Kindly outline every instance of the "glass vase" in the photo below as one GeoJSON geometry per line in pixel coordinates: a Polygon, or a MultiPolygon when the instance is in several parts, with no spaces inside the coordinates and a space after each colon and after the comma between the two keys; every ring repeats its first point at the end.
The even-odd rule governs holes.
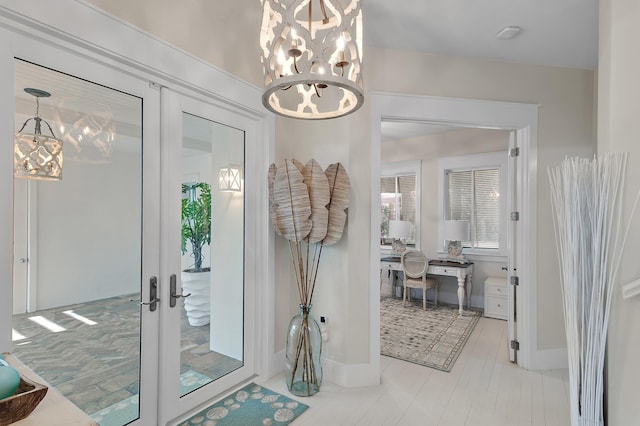
{"type": "Polygon", "coordinates": [[[286,346],[286,383],[290,392],[298,396],[311,396],[319,392],[322,381],[322,369],[321,362],[322,340],[319,326],[315,319],[310,315],[311,305],[300,305],[300,313],[293,317],[289,325],[286,346]]]}

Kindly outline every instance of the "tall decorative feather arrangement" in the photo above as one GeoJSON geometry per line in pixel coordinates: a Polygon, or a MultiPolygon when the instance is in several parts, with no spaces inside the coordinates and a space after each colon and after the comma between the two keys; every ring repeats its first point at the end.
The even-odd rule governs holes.
{"type": "Polygon", "coordinates": [[[581,158],[567,158],[558,167],[549,169],[556,240],[560,265],[562,297],[568,350],[571,422],[573,426],[603,425],[603,413],[604,359],[611,302],[621,257],[631,221],[623,232],[621,205],[627,156],[623,154],[610,153],[592,160],[581,158]]]}
{"type": "Polygon", "coordinates": [[[272,164],[269,169],[268,181],[269,185],[270,217],[276,233],[289,241],[290,254],[300,300],[300,307],[304,315],[301,329],[306,331],[298,336],[292,362],[289,389],[294,388],[295,373],[301,369],[304,373],[301,379],[306,385],[306,394],[311,395],[318,389],[321,381],[321,371],[317,371],[313,358],[321,355],[312,353],[311,337],[309,333],[309,312],[312,302],[323,246],[337,243],[341,239],[346,223],[351,188],[349,178],[345,169],[340,163],[332,164],[325,170],[313,159],[305,165],[296,160],[285,159],[279,166],[272,164]]]}

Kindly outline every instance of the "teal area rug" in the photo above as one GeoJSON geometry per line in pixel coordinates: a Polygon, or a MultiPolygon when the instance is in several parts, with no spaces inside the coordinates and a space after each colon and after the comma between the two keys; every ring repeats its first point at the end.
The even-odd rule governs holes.
{"type": "Polygon", "coordinates": [[[205,425],[226,426],[254,426],[287,425],[291,423],[306,410],[308,406],[258,385],[251,383],[215,404],[201,411],[187,420],[179,424],[179,426],[201,426],[205,425]]]}
{"type": "MultiPolygon", "coordinates": [[[[123,426],[139,417],[139,395],[136,394],[126,399],[116,403],[89,416],[101,426],[123,426]]],[[[188,370],[180,376],[180,395],[184,395],[212,381],[210,378],[192,370],[188,370]]]]}

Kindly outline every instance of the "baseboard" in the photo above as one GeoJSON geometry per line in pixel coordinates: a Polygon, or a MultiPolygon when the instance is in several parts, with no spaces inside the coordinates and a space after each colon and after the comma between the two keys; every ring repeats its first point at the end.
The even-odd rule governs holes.
{"type": "Polygon", "coordinates": [[[530,365],[530,370],[542,370],[563,369],[568,368],[568,353],[566,348],[539,350],[534,353],[530,365]]]}
{"type": "Polygon", "coordinates": [[[280,351],[273,354],[268,361],[267,366],[266,377],[270,378],[278,374],[285,369],[285,351],[284,349],[280,351]]]}
{"type": "MultiPolygon", "coordinates": [[[[323,381],[327,381],[343,387],[356,387],[378,385],[380,384],[380,373],[379,369],[373,368],[372,364],[361,364],[347,365],[330,359],[322,358],[323,374],[323,381]]],[[[283,350],[274,354],[269,361],[267,376],[272,377],[284,370],[285,366],[285,351],[283,350]]]]}
{"type": "Polygon", "coordinates": [[[343,387],[353,387],[372,386],[380,384],[380,373],[379,369],[374,368],[372,364],[357,364],[349,365],[328,359],[323,359],[323,366],[324,380],[331,382],[343,387]]]}

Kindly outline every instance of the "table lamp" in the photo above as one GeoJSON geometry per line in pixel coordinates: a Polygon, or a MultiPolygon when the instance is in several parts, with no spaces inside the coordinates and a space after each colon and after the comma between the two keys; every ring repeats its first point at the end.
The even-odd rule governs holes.
{"type": "Polygon", "coordinates": [[[449,259],[463,263],[467,263],[462,253],[462,241],[469,241],[469,222],[462,220],[445,220],[444,227],[444,239],[448,241],[448,245],[447,250],[449,259]]]}
{"type": "Polygon", "coordinates": [[[413,226],[410,221],[394,220],[389,220],[389,237],[394,239],[392,246],[392,253],[397,254],[402,254],[406,249],[406,240],[410,238],[412,234],[412,230],[413,226]]]}

